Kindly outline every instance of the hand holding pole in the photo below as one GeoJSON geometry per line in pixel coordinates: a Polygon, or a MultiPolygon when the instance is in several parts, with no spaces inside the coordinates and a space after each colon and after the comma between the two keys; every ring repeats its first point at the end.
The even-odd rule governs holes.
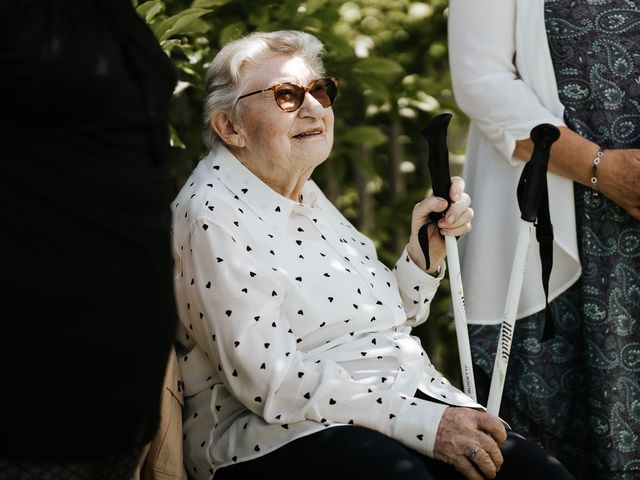
{"type": "MultiPolygon", "coordinates": [[[[454,317],[461,369],[462,382],[464,392],[475,401],[477,401],[475,385],[465,309],[457,242],[456,238],[451,236],[445,236],[445,243],[454,317]]],[[[449,154],[446,139],[447,130],[452,114],[444,113],[433,117],[422,130],[422,134],[427,141],[429,148],[428,166],[432,182],[433,194],[451,202],[449,195],[450,191],[451,181],[449,170],[449,154]]],[[[431,220],[436,222],[442,217],[444,213],[432,212],[430,216],[431,220]]],[[[424,255],[428,260],[428,248],[424,255]]],[[[419,232],[426,236],[426,232],[419,232]]]]}

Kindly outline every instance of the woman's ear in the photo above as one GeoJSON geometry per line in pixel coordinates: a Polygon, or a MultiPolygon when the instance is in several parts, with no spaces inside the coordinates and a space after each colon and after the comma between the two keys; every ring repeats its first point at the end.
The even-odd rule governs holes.
{"type": "Polygon", "coordinates": [[[223,112],[219,112],[212,115],[210,119],[210,126],[212,129],[226,145],[241,148],[245,146],[245,140],[236,130],[234,125],[229,115],[223,112]]]}

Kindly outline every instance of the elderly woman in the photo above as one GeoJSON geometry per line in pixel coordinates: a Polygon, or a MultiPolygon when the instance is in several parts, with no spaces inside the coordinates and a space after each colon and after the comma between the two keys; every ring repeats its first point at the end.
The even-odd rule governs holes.
{"type": "Polygon", "coordinates": [[[443,199],[431,196],[414,206],[410,242],[391,271],[377,259],[373,243],[350,224],[310,179],[315,167],[326,160],[332,148],[337,79],[325,76],[321,60],[323,45],[310,34],[291,31],[252,34],[227,44],[213,60],[208,73],[205,111],[206,141],[211,153],[199,163],[174,202],[175,282],[182,328],[180,366],[185,388],[184,437],[185,462],[189,475],[196,479],[259,478],[275,473],[278,478],[392,478],[397,479],[570,478],[562,466],[522,438],[506,431],[502,422],[455,388],[434,367],[410,328],[427,320],[430,302],[444,273],[444,236],[467,234],[473,214],[461,178],[453,178],[450,205],[443,199]],[[428,226],[430,270],[419,246],[418,231],[431,213],[447,211],[443,219],[428,226]]]}

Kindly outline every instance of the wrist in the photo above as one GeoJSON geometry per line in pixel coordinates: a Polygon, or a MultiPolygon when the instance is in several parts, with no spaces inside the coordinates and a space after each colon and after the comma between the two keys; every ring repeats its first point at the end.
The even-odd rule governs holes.
{"type": "Polygon", "coordinates": [[[604,149],[599,147],[593,158],[592,163],[591,169],[590,186],[592,190],[592,197],[596,199],[599,195],[599,187],[598,170],[602,161],[604,153],[604,149]]]}

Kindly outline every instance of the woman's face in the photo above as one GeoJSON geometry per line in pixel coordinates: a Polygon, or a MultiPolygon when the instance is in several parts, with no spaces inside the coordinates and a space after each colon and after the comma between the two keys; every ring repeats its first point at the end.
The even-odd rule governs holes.
{"type": "MultiPolygon", "coordinates": [[[[245,142],[245,146],[236,153],[244,164],[265,181],[272,184],[288,178],[289,182],[296,177],[308,177],[316,166],[322,163],[329,155],[333,142],[334,113],[331,107],[325,108],[307,92],[300,108],[292,112],[286,112],[277,107],[272,90],[267,91],[240,99],[239,114],[235,127],[245,142]]],[[[244,94],[270,87],[277,83],[289,82],[303,86],[307,86],[318,77],[301,57],[275,56],[263,65],[250,65],[245,71],[240,93],[244,94]]]]}

